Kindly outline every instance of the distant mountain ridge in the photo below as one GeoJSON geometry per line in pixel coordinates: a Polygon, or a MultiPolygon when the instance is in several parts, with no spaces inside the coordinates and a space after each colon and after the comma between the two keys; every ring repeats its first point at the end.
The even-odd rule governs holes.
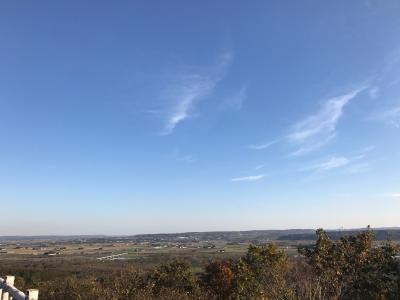
{"type": "MultiPolygon", "coordinates": [[[[315,229],[286,229],[284,230],[260,230],[238,231],[221,231],[199,232],[166,233],[152,234],[122,235],[68,235],[64,236],[60,235],[13,236],[0,236],[0,241],[16,241],[39,240],[55,241],[82,240],[104,241],[115,240],[128,240],[140,242],[147,241],[164,241],[175,242],[184,241],[188,242],[193,241],[222,240],[234,242],[263,241],[269,241],[273,240],[280,241],[309,240],[315,240],[315,229]]],[[[400,241],[400,227],[391,227],[389,228],[372,228],[375,235],[375,240],[389,240],[400,241]]],[[[354,235],[366,229],[364,227],[359,229],[331,230],[326,231],[329,237],[336,240],[345,235],[354,235]]]]}

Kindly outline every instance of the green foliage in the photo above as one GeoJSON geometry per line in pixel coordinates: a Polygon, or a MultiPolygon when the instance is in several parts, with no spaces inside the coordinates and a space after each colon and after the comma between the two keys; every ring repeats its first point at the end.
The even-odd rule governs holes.
{"type": "Polygon", "coordinates": [[[141,294],[143,299],[145,294],[149,294],[146,288],[146,282],[143,274],[135,269],[130,268],[123,271],[120,275],[113,278],[107,278],[100,280],[101,285],[103,290],[107,295],[107,299],[138,299],[137,296],[141,294]]]}
{"type": "Polygon", "coordinates": [[[189,294],[195,292],[197,285],[192,273],[190,267],[187,263],[180,261],[174,261],[167,264],[163,264],[155,269],[149,276],[148,283],[155,294],[159,294],[162,288],[167,288],[175,290],[189,294]]]}
{"type": "Polygon", "coordinates": [[[317,283],[319,291],[317,299],[394,299],[398,299],[399,264],[395,257],[399,253],[399,248],[388,242],[379,247],[373,247],[373,234],[369,227],[366,231],[361,233],[356,236],[348,236],[342,237],[337,243],[330,240],[322,229],[317,230],[317,239],[315,247],[299,250],[306,257],[307,261],[312,267],[317,277],[317,283]]]}
{"type": "Polygon", "coordinates": [[[268,299],[289,299],[293,297],[285,279],[289,268],[288,260],[287,256],[282,249],[280,251],[274,243],[271,243],[263,246],[257,246],[251,245],[248,250],[248,252],[244,259],[245,263],[246,263],[256,279],[264,296],[268,299]]]}
{"type": "Polygon", "coordinates": [[[262,291],[261,286],[255,275],[252,271],[247,264],[244,259],[239,259],[237,263],[234,266],[234,274],[235,274],[232,287],[230,299],[262,299],[262,291]]]}

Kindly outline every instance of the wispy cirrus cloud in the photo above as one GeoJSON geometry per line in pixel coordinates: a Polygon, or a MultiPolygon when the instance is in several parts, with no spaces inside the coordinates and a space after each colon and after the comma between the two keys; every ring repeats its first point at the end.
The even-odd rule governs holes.
{"type": "Polygon", "coordinates": [[[364,152],[360,154],[355,156],[350,157],[340,156],[333,156],[327,159],[304,168],[304,170],[314,171],[319,172],[324,171],[328,171],[340,168],[347,167],[348,172],[356,173],[368,167],[368,163],[364,162],[364,163],[355,164],[357,161],[362,160],[365,156],[364,152]]]}
{"type": "Polygon", "coordinates": [[[319,163],[313,165],[307,168],[308,170],[321,171],[326,171],[334,169],[348,165],[350,163],[350,159],[349,159],[345,157],[337,157],[335,156],[319,163]]]}
{"type": "Polygon", "coordinates": [[[193,68],[189,71],[177,77],[180,77],[167,87],[165,97],[170,100],[170,105],[167,110],[167,116],[162,134],[166,135],[171,134],[179,123],[191,117],[195,111],[196,105],[212,93],[216,86],[222,79],[225,75],[227,70],[233,59],[233,55],[231,51],[223,53],[220,58],[217,64],[210,67],[197,68],[193,68]]]}
{"type": "Polygon", "coordinates": [[[257,181],[263,179],[265,176],[265,174],[258,174],[260,175],[256,175],[240,177],[232,178],[231,181],[234,182],[246,182],[257,181]]]}
{"type": "Polygon", "coordinates": [[[374,119],[385,123],[396,128],[400,128],[400,106],[396,106],[398,107],[393,107],[390,109],[385,110],[376,114],[372,119],[374,119]]]}
{"type": "Polygon", "coordinates": [[[374,99],[378,97],[379,96],[380,88],[376,86],[371,88],[370,88],[368,92],[370,97],[374,99]]]}
{"type": "Polygon", "coordinates": [[[260,144],[251,144],[247,146],[249,149],[256,150],[262,150],[266,149],[279,142],[279,140],[275,140],[260,144]]]}
{"type": "Polygon", "coordinates": [[[376,145],[372,145],[374,144],[370,145],[369,145],[363,148],[359,153],[361,155],[365,155],[367,153],[372,151],[376,149],[376,145]]]}
{"type": "Polygon", "coordinates": [[[361,87],[350,92],[330,99],[326,101],[319,111],[314,114],[308,116],[302,120],[294,124],[286,138],[288,142],[299,146],[299,149],[293,152],[292,155],[297,156],[309,153],[325,145],[336,136],[336,127],[338,122],[343,115],[344,107],[362,91],[368,87],[361,87]]]}
{"type": "Polygon", "coordinates": [[[179,148],[175,148],[172,154],[172,157],[176,160],[180,162],[189,163],[194,163],[197,161],[197,157],[195,155],[188,153],[182,153],[179,148]]]}
{"type": "Polygon", "coordinates": [[[316,141],[313,143],[307,143],[303,145],[302,145],[296,150],[291,153],[290,152],[290,156],[302,156],[310,153],[322,147],[327,144],[336,137],[336,133],[333,133],[325,137],[321,137],[321,140],[317,141],[316,141]]]}
{"type": "Polygon", "coordinates": [[[400,193],[387,193],[389,194],[385,194],[384,196],[390,198],[400,199],[400,193]]]}
{"type": "Polygon", "coordinates": [[[229,96],[225,102],[224,101],[223,108],[226,109],[227,109],[239,111],[241,110],[245,101],[247,97],[247,86],[243,86],[235,94],[230,97],[229,96]]]}
{"type": "Polygon", "coordinates": [[[346,173],[353,174],[366,173],[364,172],[370,171],[370,163],[366,162],[362,162],[360,163],[352,164],[348,166],[345,170],[346,173]]]}
{"type": "Polygon", "coordinates": [[[261,150],[266,149],[279,142],[285,142],[297,146],[297,150],[293,151],[289,156],[302,156],[311,153],[327,144],[337,136],[336,128],[339,121],[343,114],[344,107],[362,91],[368,88],[367,86],[363,86],[348,93],[328,99],[316,113],[308,116],[296,123],[289,129],[289,133],[285,136],[266,143],[248,145],[248,148],[255,150],[261,150]]]}
{"type": "Polygon", "coordinates": [[[365,147],[359,151],[358,151],[357,155],[353,156],[350,160],[349,164],[345,167],[344,171],[349,174],[356,174],[363,173],[367,172],[371,170],[371,162],[363,160],[367,155],[367,154],[372,151],[377,147],[374,145],[370,145],[366,147],[365,147]]]}

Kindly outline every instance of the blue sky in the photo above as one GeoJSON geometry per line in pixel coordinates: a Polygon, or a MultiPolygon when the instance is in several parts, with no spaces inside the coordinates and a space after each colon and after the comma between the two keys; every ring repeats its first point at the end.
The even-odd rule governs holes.
{"type": "Polygon", "coordinates": [[[390,1],[336,1],[331,3],[316,1],[112,1],[5,1],[0,4],[0,200],[3,213],[0,220],[0,234],[130,234],[150,232],[300,228],[327,228],[377,226],[400,226],[400,2],[390,1]]]}

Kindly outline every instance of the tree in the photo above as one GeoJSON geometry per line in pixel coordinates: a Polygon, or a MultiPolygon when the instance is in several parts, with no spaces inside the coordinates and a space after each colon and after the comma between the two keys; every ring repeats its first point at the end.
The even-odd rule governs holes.
{"type": "Polygon", "coordinates": [[[375,299],[397,299],[398,296],[399,264],[395,257],[399,250],[399,248],[388,242],[383,245],[378,246],[374,246],[373,241],[373,234],[368,226],[367,230],[355,236],[346,236],[335,242],[331,240],[322,229],[317,230],[317,240],[314,248],[303,248],[298,250],[303,254],[317,276],[320,291],[318,299],[358,299],[362,300],[375,299]]]}
{"type": "Polygon", "coordinates": [[[274,243],[258,246],[254,245],[250,245],[245,257],[238,260],[232,267],[233,273],[231,299],[292,299],[294,296],[289,286],[286,281],[286,277],[288,269],[288,258],[284,251],[278,249],[274,243]]]}
{"type": "Polygon", "coordinates": [[[233,267],[234,274],[234,278],[233,278],[231,295],[230,299],[239,299],[243,300],[252,299],[263,299],[263,292],[261,286],[259,282],[252,271],[247,264],[242,258],[237,261],[233,267]]]}
{"type": "Polygon", "coordinates": [[[292,293],[285,279],[289,268],[288,258],[283,250],[279,250],[275,243],[268,243],[270,244],[259,246],[250,245],[250,246],[244,260],[253,274],[253,275],[258,281],[265,296],[270,299],[289,299],[292,297],[292,293]]]}
{"type": "Polygon", "coordinates": [[[149,276],[148,282],[152,290],[155,294],[159,294],[162,288],[167,288],[176,290],[181,292],[188,293],[193,293],[197,289],[197,285],[193,275],[188,264],[181,261],[176,260],[172,262],[167,264],[163,264],[155,269],[149,276]]]}
{"type": "Polygon", "coordinates": [[[233,274],[231,263],[227,261],[214,261],[207,264],[204,272],[201,277],[202,286],[207,288],[207,289],[212,295],[218,299],[228,299],[232,291],[232,288],[234,273],[233,274]]]}
{"type": "Polygon", "coordinates": [[[324,231],[323,229],[319,229],[315,232],[317,237],[315,246],[311,248],[300,248],[298,251],[306,257],[308,264],[312,266],[313,270],[317,276],[317,297],[320,299],[330,298],[328,299],[337,299],[341,293],[342,261],[342,255],[337,250],[337,245],[331,241],[324,231]]]}

